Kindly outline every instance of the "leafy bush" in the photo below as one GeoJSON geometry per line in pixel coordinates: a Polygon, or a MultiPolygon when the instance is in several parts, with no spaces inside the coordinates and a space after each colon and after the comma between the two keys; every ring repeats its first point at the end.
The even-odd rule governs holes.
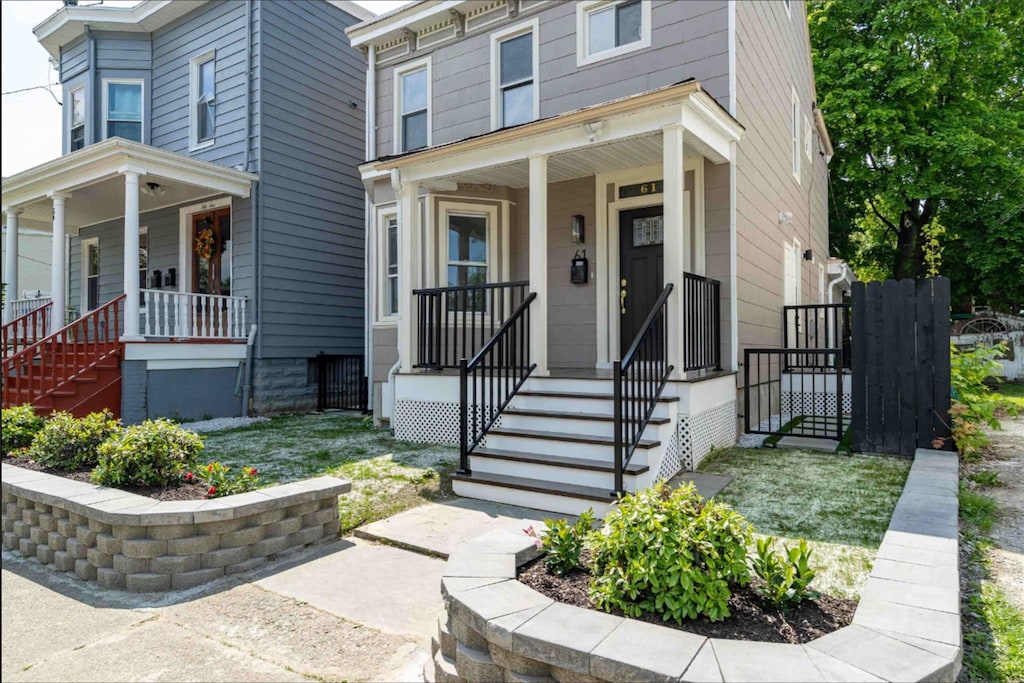
{"type": "Polygon", "coordinates": [[[809,563],[811,552],[805,540],[801,538],[797,547],[785,547],[782,555],[773,550],[775,539],[770,536],[756,540],[756,556],[752,561],[755,574],[764,581],[764,585],[756,588],[761,595],[777,607],[792,607],[807,599],[816,599],[820,594],[808,588],[816,573],[809,563]]]}
{"type": "Polygon", "coordinates": [[[58,469],[72,470],[96,465],[98,458],[98,449],[104,441],[120,432],[121,428],[120,421],[114,418],[109,409],[96,413],[92,413],[82,418],[75,418],[68,412],[57,412],[52,414],[34,439],[30,447],[29,455],[41,464],[58,469]]]}
{"type": "Polygon", "coordinates": [[[44,426],[44,418],[36,414],[34,408],[28,404],[2,409],[2,441],[4,453],[8,454],[29,447],[36,435],[44,426]]]}
{"type": "Polygon", "coordinates": [[[93,482],[105,485],[167,486],[179,483],[189,469],[194,468],[199,453],[203,448],[202,439],[195,433],[188,431],[165,419],[157,419],[128,427],[102,444],[99,450],[99,461],[91,476],[93,482]]]}
{"type": "Polygon", "coordinates": [[[752,528],[743,517],[724,504],[703,500],[692,483],[672,490],[664,482],[623,498],[605,519],[605,527],[590,538],[593,577],[590,588],[591,602],[608,611],[617,608],[634,618],[645,612],[661,614],[664,620],[673,619],[677,622],[703,615],[714,621],[731,616],[727,607],[733,585],[746,585],[750,579],[746,547],[752,542],[752,528]]]}
{"type": "Polygon", "coordinates": [[[548,571],[562,577],[571,571],[582,567],[580,557],[588,537],[592,533],[595,520],[594,511],[590,509],[580,515],[575,524],[569,525],[565,519],[545,519],[546,530],[539,537],[532,526],[524,531],[537,539],[537,546],[545,555],[544,564],[548,571]]]}
{"type": "Polygon", "coordinates": [[[256,489],[259,483],[258,472],[255,467],[245,467],[235,474],[231,474],[231,468],[219,462],[211,462],[193,472],[186,472],[185,479],[189,482],[200,482],[207,486],[207,498],[214,498],[248,491],[256,489]]]}
{"type": "MultiPolygon", "coordinates": [[[[991,346],[978,345],[974,348],[962,350],[951,344],[951,381],[953,397],[953,404],[950,410],[952,438],[960,454],[968,459],[975,459],[990,442],[983,430],[984,425],[994,429],[1002,428],[996,414],[1001,402],[992,394],[986,381],[997,378],[1001,373],[1001,365],[995,360],[1006,352],[1007,346],[1003,341],[991,346]]],[[[941,447],[945,440],[937,438],[932,446],[941,447]]]]}

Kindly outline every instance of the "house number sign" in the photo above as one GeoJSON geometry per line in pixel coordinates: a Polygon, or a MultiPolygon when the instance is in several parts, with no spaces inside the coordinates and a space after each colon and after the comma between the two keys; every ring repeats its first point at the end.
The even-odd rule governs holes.
{"type": "Polygon", "coordinates": [[[619,186],[619,199],[663,193],[663,180],[656,180],[643,183],[619,186]]]}

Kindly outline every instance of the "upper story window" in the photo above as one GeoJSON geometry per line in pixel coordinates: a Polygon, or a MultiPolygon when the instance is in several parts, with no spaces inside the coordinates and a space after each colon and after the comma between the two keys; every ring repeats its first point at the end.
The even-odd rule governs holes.
{"type": "Polygon", "coordinates": [[[143,82],[139,80],[104,80],[105,138],[118,137],[142,143],[143,133],[143,82]]]}
{"type": "Polygon", "coordinates": [[[588,2],[582,2],[577,4],[577,65],[581,66],[648,47],[651,43],[651,13],[650,2],[645,0],[595,0],[588,2]]]}
{"type": "Polygon", "coordinates": [[[791,142],[792,172],[798,184],[801,182],[801,157],[800,134],[800,106],[799,99],[795,90],[793,88],[791,100],[791,134],[792,138],[791,142]]]}
{"type": "Polygon", "coordinates": [[[496,129],[520,124],[535,120],[539,117],[539,103],[537,83],[538,64],[538,23],[537,18],[492,35],[492,127],[496,129]]]}
{"type": "Polygon", "coordinates": [[[430,60],[426,58],[402,66],[395,70],[395,153],[401,153],[430,146],[430,113],[431,91],[430,60]]]}
{"type": "Polygon", "coordinates": [[[216,70],[215,51],[210,51],[192,59],[190,63],[190,147],[194,150],[214,144],[216,128],[215,107],[216,86],[215,82],[216,70]]]}
{"type": "Polygon", "coordinates": [[[86,119],[85,88],[81,87],[70,92],[71,106],[69,136],[69,144],[71,153],[85,147],[85,125],[86,119]]]}
{"type": "Polygon", "coordinates": [[[804,119],[803,136],[804,134],[803,142],[804,154],[808,161],[812,161],[813,145],[813,135],[811,122],[809,117],[805,115],[804,119]]]}

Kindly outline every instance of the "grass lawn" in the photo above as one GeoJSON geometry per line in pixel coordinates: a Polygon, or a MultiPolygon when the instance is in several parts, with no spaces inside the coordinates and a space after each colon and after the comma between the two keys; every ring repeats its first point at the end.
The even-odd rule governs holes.
{"type": "Polygon", "coordinates": [[[999,385],[992,392],[994,397],[998,400],[1013,407],[1018,412],[1024,412],[1024,383],[1013,383],[1007,382],[999,385]]]}
{"type": "Polygon", "coordinates": [[[257,467],[262,485],[281,483],[327,474],[352,481],[352,492],[340,498],[341,533],[346,534],[356,527],[391,515],[430,500],[451,496],[450,475],[457,466],[458,451],[451,447],[410,443],[395,439],[385,430],[374,428],[370,418],[348,414],[327,413],[273,417],[271,421],[246,427],[204,434],[205,446],[200,462],[219,461],[233,468],[248,466],[257,467]]]}
{"type": "Polygon", "coordinates": [[[821,592],[848,597],[856,597],[862,588],[905,482],[911,463],[909,459],[879,456],[841,455],[786,449],[753,449],[734,447],[714,452],[700,464],[699,472],[732,476],[732,482],[716,497],[734,508],[753,524],[758,534],[774,536],[788,544],[805,537],[812,548],[812,562],[819,570],[814,586],[821,592]]]}

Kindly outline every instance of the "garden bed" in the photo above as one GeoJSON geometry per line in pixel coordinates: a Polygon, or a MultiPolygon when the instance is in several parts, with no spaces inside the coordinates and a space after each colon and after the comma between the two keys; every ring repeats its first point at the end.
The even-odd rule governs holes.
{"type": "MultiPolygon", "coordinates": [[[[658,615],[648,613],[638,617],[639,620],[709,637],[782,643],[806,643],[850,624],[857,606],[857,600],[823,595],[817,600],[808,600],[788,610],[781,610],[766,602],[757,592],[758,581],[756,577],[749,586],[734,589],[728,605],[731,616],[723,621],[714,622],[702,617],[686,620],[682,624],[664,620],[658,615]]],[[[594,609],[589,597],[590,573],[582,570],[576,570],[564,576],[557,576],[548,572],[540,557],[520,568],[518,579],[522,583],[553,600],[578,607],[594,609]]],[[[624,616],[621,612],[612,610],[612,614],[624,616]]]]}
{"type": "MultiPolygon", "coordinates": [[[[156,486],[133,486],[129,485],[114,487],[121,490],[161,501],[174,501],[203,500],[207,498],[207,488],[197,482],[191,483],[183,481],[175,485],[162,487],[156,486]]],[[[33,471],[42,472],[76,481],[89,483],[92,468],[80,468],[73,470],[63,470],[47,467],[29,458],[4,456],[3,462],[17,467],[33,471]]]]}

